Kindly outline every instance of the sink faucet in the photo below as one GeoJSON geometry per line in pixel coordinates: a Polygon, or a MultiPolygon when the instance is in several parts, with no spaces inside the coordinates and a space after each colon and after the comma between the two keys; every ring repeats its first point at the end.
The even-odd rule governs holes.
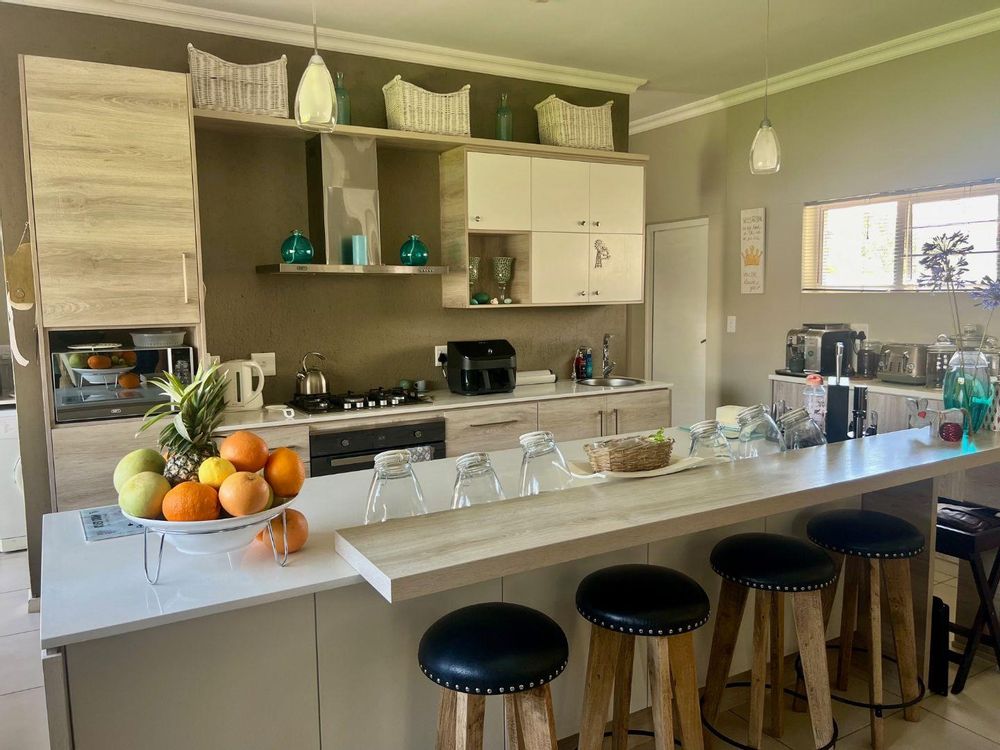
{"type": "Polygon", "coordinates": [[[610,359],[610,343],[613,335],[609,333],[605,333],[603,340],[603,377],[608,378],[612,373],[617,365],[618,364],[610,359]]]}

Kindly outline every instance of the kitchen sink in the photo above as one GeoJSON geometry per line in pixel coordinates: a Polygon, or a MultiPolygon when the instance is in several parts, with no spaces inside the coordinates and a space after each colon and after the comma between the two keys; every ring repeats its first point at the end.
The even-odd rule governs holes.
{"type": "Polygon", "coordinates": [[[644,380],[625,377],[609,377],[607,378],[589,378],[576,381],[578,385],[617,388],[629,387],[644,383],[644,380]]]}

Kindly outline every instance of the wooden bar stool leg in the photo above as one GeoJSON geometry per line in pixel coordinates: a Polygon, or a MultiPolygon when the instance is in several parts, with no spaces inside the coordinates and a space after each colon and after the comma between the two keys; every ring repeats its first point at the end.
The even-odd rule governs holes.
{"type": "Polygon", "coordinates": [[[462,693],[455,693],[457,698],[455,711],[456,719],[456,750],[482,750],[485,713],[485,696],[462,693]]]}
{"type": "Polygon", "coordinates": [[[520,721],[523,741],[523,750],[556,750],[557,742],[550,688],[547,684],[540,687],[514,694],[514,701],[520,721]]]}
{"type": "Polygon", "coordinates": [[[858,619],[859,596],[865,561],[861,558],[851,556],[846,559],[845,566],[844,579],[845,583],[844,587],[840,633],[836,683],[837,689],[843,691],[848,690],[854,640],[858,619]]]}
{"type": "Polygon", "coordinates": [[[698,683],[694,647],[694,634],[689,632],[681,635],[671,637],[669,648],[670,666],[673,683],[673,689],[679,721],[682,746],[685,750],[704,750],[703,731],[699,701],[698,683]]]}
{"type": "Polygon", "coordinates": [[[734,652],[748,594],[747,588],[724,579],[722,583],[709,660],[706,684],[703,696],[702,709],[703,717],[713,725],[718,717],[721,700],[728,679],[734,652]]]}
{"type": "Polygon", "coordinates": [[[770,679],[771,683],[770,698],[770,723],[769,727],[771,736],[779,738],[783,735],[784,683],[784,639],[785,611],[784,606],[785,594],[776,592],[771,594],[770,631],[770,679]]]}
{"type": "Polygon", "coordinates": [[[523,750],[523,732],[521,728],[521,724],[513,694],[504,695],[504,703],[505,723],[507,738],[507,750],[523,750]]]}
{"type": "Polygon", "coordinates": [[[636,640],[634,636],[622,636],[618,653],[613,702],[612,723],[612,750],[627,750],[628,744],[628,732],[630,715],[634,654],[636,640]]]}
{"type": "MultiPolygon", "coordinates": [[[[997,586],[1000,581],[1000,552],[995,556],[990,575],[986,576],[981,554],[977,553],[968,558],[979,595],[980,603],[973,621],[951,690],[953,694],[960,694],[965,686],[966,681],[981,640],[982,630],[988,618],[988,610],[994,599],[997,586]],[[985,582],[985,588],[980,585],[980,581],[985,582]]],[[[1000,666],[1000,622],[993,621],[990,632],[993,636],[993,646],[996,663],[1000,666]]],[[[995,617],[996,612],[993,606],[992,610],[995,617]]]]}
{"type": "MultiPolygon", "coordinates": [[[[900,685],[904,702],[916,699],[919,694],[919,688],[917,671],[914,618],[909,559],[886,559],[882,563],[896,655],[900,685]]],[[[915,705],[904,709],[904,718],[908,721],[919,721],[920,712],[915,705]]]]}
{"type": "Polygon", "coordinates": [[[751,682],[749,696],[748,743],[752,748],[760,748],[763,740],[763,731],[765,700],[765,689],[767,673],[771,601],[771,593],[760,589],[755,591],[753,629],[751,682]]]}
{"type": "MultiPolygon", "coordinates": [[[[613,689],[620,644],[623,634],[592,624],[579,739],[579,750],[601,750],[610,700],[613,689]]],[[[523,730],[527,733],[527,718],[522,712],[521,718],[523,730]]]]}
{"type": "Polygon", "coordinates": [[[836,571],[835,583],[821,590],[823,607],[824,628],[828,627],[832,614],[834,604],[839,583],[844,573],[845,560],[845,556],[839,553],[827,550],[828,554],[834,562],[836,571]]]}
{"type": "Polygon", "coordinates": [[[436,750],[454,750],[456,739],[456,714],[457,694],[453,691],[442,688],[437,730],[436,750]]]}
{"type": "MultiPolygon", "coordinates": [[[[871,704],[883,704],[882,643],[880,563],[875,559],[865,559],[867,578],[867,630],[870,665],[869,700],[871,704]]],[[[884,746],[884,721],[872,709],[870,729],[872,750],[881,750],[884,746]]]]}
{"type": "Polygon", "coordinates": [[[648,638],[648,663],[655,750],[673,750],[674,745],[672,686],[670,671],[668,638],[664,637],[648,638]]]}
{"type": "Polygon", "coordinates": [[[833,738],[833,718],[822,611],[822,597],[819,591],[792,593],[792,608],[800,652],[815,744],[817,748],[825,746],[833,738]]]}

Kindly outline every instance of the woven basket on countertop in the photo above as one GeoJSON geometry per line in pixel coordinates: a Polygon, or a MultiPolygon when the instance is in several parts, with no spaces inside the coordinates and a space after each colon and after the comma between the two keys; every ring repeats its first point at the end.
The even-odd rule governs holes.
{"type": "Polygon", "coordinates": [[[611,101],[596,107],[575,106],[552,95],[535,105],[538,122],[540,144],[586,149],[614,151],[611,109],[613,105],[611,101]]]}
{"type": "Polygon", "coordinates": [[[194,106],[198,108],[288,118],[288,103],[286,55],[277,60],[257,64],[243,65],[229,62],[188,44],[189,67],[191,76],[194,106]]]}
{"type": "Polygon", "coordinates": [[[441,94],[429,91],[403,80],[397,75],[383,87],[388,127],[391,129],[447,135],[470,136],[469,84],[454,92],[441,94]]]}
{"type": "Polygon", "coordinates": [[[588,444],[584,446],[592,469],[596,472],[612,471],[617,472],[635,472],[656,470],[669,465],[674,441],[670,438],[661,442],[647,439],[623,438],[588,444]]]}

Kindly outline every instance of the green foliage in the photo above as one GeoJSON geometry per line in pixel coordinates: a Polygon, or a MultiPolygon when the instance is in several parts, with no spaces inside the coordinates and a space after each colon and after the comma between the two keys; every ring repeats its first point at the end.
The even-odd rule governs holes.
{"type": "Polygon", "coordinates": [[[170,373],[164,373],[163,377],[150,380],[152,384],[169,396],[170,400],[156,405],[147,411],[140,432],[144,431],[164,420],[169,420],[159,433],[158,444],[171,455],[185,455],[198,452],[213,452],[212,436],[221,422],[224,409],[227,379],[217,373],[218,365],[206,369],[200,367],[191,383],[186,386],[170,373]]]}

